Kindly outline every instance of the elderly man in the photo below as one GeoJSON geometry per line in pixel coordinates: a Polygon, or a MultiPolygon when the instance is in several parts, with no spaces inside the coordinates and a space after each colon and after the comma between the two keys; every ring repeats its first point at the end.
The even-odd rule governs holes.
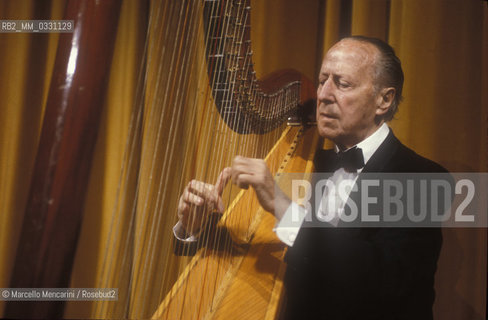
{"type": "MultiPolygon", "coordinates": [[[[288,265],[285,282],[287,296],[283,318],[291,319],[432,319],[432,306],[434,299],[434,276],[442,240],[440,229],[390,228],[309,228],[304,222],[295,239],[289,236],[290,228],[276,228],[277,236],[290,247],[286,259],[288,265]]],[[[408,173],[419,172],[446,172],[442,167],[420,156],[400,143],[386,124],[396,112],[401,99],[403,80],[401,65],[392,48],[381,40],[359,36],[342,39],[327,52],[320,69],[316,113],[318,134],[335,142],[335,150],[321,150],[315,156],[315,167],[318,172],[330,172],[329,178],[334,185],[339,181],[356,181],[361,173],[396,172],[408,173]],[[342,165],[338,159],[353,158],[342,165]]],[[[182,241],[195,241],[209,208],[222,212],[221,192],[229,178],[242,189],[252,185],[263,208],[281,220],[298,207],[278,189],[263,160],[236,157],[231,168],[224,169],[215,185],[194,181],[190,182],[180,199],[178,214],[180,220],[174,229],[175,236],[182,241]]],[[[338,210],[345,205],[340,203],[338,210]]]]}

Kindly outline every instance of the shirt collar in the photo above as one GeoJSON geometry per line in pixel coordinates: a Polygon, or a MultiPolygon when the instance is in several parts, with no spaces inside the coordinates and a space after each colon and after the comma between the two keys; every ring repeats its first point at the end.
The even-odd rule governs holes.
{"type": "MultiPolygon", "coordinates": [[[[387,137],[389,133],[389,128],[387,124],[383,123],[375,132],[362,141],[355,146],[361,148],[363,153],[364,163],[366,164],[375,152],[387,137]]],[[[335,152],[337,153],[340,149],[335,145],[335,152]]]]}

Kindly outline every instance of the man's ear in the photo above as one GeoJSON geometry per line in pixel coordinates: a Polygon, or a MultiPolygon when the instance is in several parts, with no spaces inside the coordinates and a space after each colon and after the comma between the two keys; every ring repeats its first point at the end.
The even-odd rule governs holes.
{"type": "Polygon", "coordinates": [[[387,88],[382,88],[377,97],[377,104],[376,115],[383,115],[388,112],[394,100],[396,93],[396,92],[395,88],[391,87],[387,88]]]}

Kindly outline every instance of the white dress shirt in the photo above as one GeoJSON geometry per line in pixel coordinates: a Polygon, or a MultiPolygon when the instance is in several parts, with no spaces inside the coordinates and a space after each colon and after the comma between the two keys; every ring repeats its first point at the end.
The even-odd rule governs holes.
{"type": "MultiPolygon", "coordinates": [[[[341,215],[344,211],[345,201],[349,195],[350,189],[346,190],[347,194],[341,197],[337,191],[339,184],[344,183],[352,187],[356,181],[358,175],[362,170],[362,168],[354,172],[347,172],[342,168],[338,168],[329,179],[335,188],[326,188],[318,209],[317,214],[321,221],[328,222],[334,226],[338,225],[341,215]]],[[[308,213],[306,209],[293,202],[285,212],[282,218],[276,225],[274,230],[280,240],[289,246],[293,246],[295,239],[304,220],[308,213]]],[[[389,128],[384,122],[374,133],[355,146],[363,150],[362,151],[365,165],[389,134],[389,128]]],[[[334,152],[339,152],[337,145],[334,152]]]]}

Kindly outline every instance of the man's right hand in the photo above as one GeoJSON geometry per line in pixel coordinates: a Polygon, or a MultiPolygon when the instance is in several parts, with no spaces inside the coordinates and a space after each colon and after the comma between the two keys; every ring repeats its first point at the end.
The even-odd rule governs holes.
{"type": "Polygon", "coordinates": [[[208,216],[211,212],[215,212],[223,213],[224,207],[222,197],[223,190],[230,178],[231,168],[224,168],[220,174],[215,185],[195,180],[192,180],[185,188],[179,200],[178,209],[178,217],[186,235],[194,235],[198,234],[205,223],[208,216]]]}

